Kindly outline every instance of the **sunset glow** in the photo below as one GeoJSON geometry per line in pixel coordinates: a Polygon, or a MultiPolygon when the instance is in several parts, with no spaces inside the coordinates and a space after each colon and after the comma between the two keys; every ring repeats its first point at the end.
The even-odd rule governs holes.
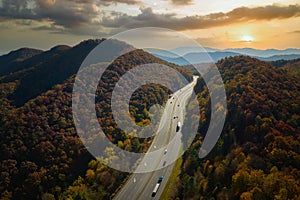
{"type": "Polygon", "coordinates": [[[34,0],[34,4],[30,0],[12,2],[5,0],[0,0],[0,17],[1,21],[0,30],[0,39],[1,43],[0,54],[25,46],[46,49],[61,43],[73,45],[84,39],[108,37],[129,29],[141,27],[162,27],[178,31],[198,41],[202,45],[216,48],[249,47],[261,49],[274,48],[282,49],[287,48],[300,48],[300,9],[299,0],[270,0],[266,1],[256,0],[201,1],[197,0],[158,0],[154,1],[146,0],[72,1],[67,0],[53,1],[42,1],[34,0]]]}
{"type": "Polygon", "coordinates": [[[241,41],[248,42],[253,42],[254,40],[255,39],[251,36],[249,35],[245,35],[241,37],[241,41]]]}

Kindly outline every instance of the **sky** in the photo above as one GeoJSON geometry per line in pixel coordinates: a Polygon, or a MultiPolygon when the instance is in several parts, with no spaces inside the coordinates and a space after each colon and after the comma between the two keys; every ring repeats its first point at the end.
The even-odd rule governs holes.
{"type": "Polygon", "coordinates": [[[275,49],[300,48],[300,0],[226,0],[222,1],[204,0],[0,0],[0,54],[23,47],[37,48],[46,50],[58,44],[75,45],[85,39],[109,37],[126,30],[141,27],[160,27],[175,30],[195,40],[203,46],[222,49],[229,48],[242,48],[247,47],[259,49],[277,48],[275,49]]]}

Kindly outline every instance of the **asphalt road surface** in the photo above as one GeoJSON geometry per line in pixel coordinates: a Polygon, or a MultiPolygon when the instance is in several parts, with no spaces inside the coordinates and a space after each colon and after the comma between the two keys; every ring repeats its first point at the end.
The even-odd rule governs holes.
{"type": "Polygon", "coordinates": [[[173,170],[174,164],[172,161],[176,160],[182,146],[181,137],[182,135],[180,130],[176,133],[176,127],[179,121],[182,128],[186,103],[188,99],[191,95],[194,87],[197,81],[197,77],[194,77],[194,81],[183,88],[175,92],[167,102],[165,109],[162,115],[159,127],[155,137],[148,151],[157,151],[154,157],[146,154],[140,163],[137,171],[150,171],[146,173],[133,173],[123,186],[114,197],[115,200],[138,200],[159,199],[173,170]],[[164,177],[157,192],[154,197],[151,196],[154,188],[160,176],[164,177]],[[155,171],[151,171],[159,166],[161,169],[155,171]]]}

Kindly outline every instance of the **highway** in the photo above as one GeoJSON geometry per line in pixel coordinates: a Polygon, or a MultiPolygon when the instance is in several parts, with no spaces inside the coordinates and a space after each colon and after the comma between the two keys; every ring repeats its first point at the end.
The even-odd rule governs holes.
{"type": "Polygon", "coordinates": [[[194,80],[183,88],[175,92],[168,100],[161,118],[158,130],[148,151],[148,152],[157,151],[156,156],[145,155],[139,165],[136,171],[151,171],[146,173],[133,173],[114,197],[115,200],[136,200],[159,199],[164,189],[173,169],[175,163],[171,163],[177,158],[182,146],[181,135],[182,137],[181,131],[176,132],[176,127],[179,121],[183,125],[184,114],[187,100],[191,96],[194,87],[197,81],[197,77],[194,77],[194,80]],[[152,198],[152,192],[160,176],[164,177],[155,196],[152,198]],[[158,167],[162,168],[155,171],[150,170],[158,167]]]}

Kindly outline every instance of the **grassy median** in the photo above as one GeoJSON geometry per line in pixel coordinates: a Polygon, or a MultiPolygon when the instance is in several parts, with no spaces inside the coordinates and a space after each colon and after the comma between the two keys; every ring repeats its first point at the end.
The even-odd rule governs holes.
{"type": "Polygon", "coordinates": [[[179,176],[181,172],[182,158],[181,156],[176,162],[173,169],[169,179],[163,192],[160,198],[162,200],[170,200],[175,198],[174,195],[176,195],[177,191],[179,180],[179,176]]]}

